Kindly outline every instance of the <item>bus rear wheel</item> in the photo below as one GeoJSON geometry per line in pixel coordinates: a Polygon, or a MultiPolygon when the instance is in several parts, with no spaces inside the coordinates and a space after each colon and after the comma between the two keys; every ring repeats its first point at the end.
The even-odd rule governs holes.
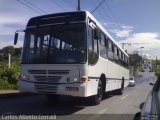
{"type": "Polygon", "coordinates": [[[119,95],[123,95],[124,87],[124,78],[122,78],[121,87],[121,88],[117,90],[117,94],[119,95]]]}
{"type": "Polygon", "coordinates": [[[103,87],[102,82],[103,81],[99,80],[97,91],[97,94],[93,96],[92,95],[92,100],[91,98],[93,105],[97,105],[100,104],[101,101],[103,97],[103,87]]]}

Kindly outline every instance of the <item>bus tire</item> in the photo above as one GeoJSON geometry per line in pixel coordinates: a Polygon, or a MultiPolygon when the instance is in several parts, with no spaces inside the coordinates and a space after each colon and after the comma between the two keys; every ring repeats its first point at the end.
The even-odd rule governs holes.
{"type": "Polygon", "coordinates": [[[97,94],[91,97],[91,98],[93,105],[97,105],[100,104],[101,101],[103,97],[103,85],[101,80],[99,80],[97,91],[97,94]]]}
{"type": "Polygon", "coordinates": [[[121,84],[121,88],[117,90],[117,94],[119,95],[123,95],[124,87],[124,78],[123,76],[121,84]]]}
{"type": "Polygon", "coordinates": [[[57,103],[59,101],[60,95],[51,94],[47,94],[46,97],[50,103],[57,103]]]}

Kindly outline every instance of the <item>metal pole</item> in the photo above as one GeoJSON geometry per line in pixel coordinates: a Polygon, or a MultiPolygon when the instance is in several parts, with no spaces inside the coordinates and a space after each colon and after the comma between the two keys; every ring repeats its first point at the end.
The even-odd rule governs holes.
{"type": "Polygon", "coordinates": [[[142,50],[144,47],[141,47],[141,70],[142,68],[142,63],[143,61],[142,50]]]}
{"type": "Polygon", "coordinates": [[[141,50],[141,70],[142,68],[142,60],[143,62],[142,53],[142,47],[141,50]]]}
{"type": "Polygon", "coordinates": [[[80,11],[80,0],[78,0],[78,11],[80,11]]]}
{"type": "Polygon", "coordinates": [[[9,52],[8,57],[8,69],[10,69],[11,65],[11,54],[9,52]]]}

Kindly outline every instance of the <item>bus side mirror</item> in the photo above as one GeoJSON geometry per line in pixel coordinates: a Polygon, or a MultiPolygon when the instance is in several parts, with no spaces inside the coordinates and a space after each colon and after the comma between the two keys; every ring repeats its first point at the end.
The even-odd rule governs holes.
{"type": "Polygon", "coordinates": [[[94,39],[98,39],[98,29],[96,27],[94,30],[94,39]]]}
{"type": "Polygon", "coordinates": [[[18,40],[18,32],[26,32],[26,30],[24,30],[20,29],[22,30],[17,30],[15,33],[14,41],[14,45],[16,45],[18,40]]]}
{"type": "Polygon", "coordinates": [[[18,32],[15,33],[14,41],[14,45],[18,44],[17,43],[18,37],[18,32]]]}

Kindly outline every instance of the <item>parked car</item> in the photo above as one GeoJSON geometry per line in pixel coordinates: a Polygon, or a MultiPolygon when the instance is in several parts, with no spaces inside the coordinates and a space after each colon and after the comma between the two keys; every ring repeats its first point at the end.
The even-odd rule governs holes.
{"type": "Polygon", "coordinates": [[[129,80],[129,86],[135,86],[135,82],[134,77],[130,77],[129,80]]]}
{"type": "Polygon", "coordinates": [[[156,82],[155,84],[151,83],[150,84],[150,85],[154,85],[153,89],[152,90],[148,96],[146,102],[144,104],[143,109],[142,107],[141,118],[143,120],[160,120],[160,77],[159,77],[156,82]]]}

